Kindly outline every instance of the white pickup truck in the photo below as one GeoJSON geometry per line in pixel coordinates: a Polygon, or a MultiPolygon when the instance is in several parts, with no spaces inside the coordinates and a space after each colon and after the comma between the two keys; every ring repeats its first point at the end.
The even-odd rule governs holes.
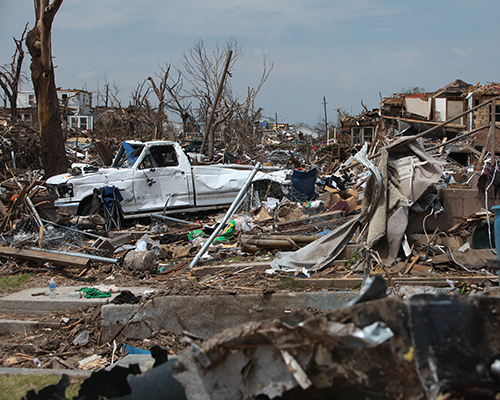
{"type": "MultiPolygon", "coordinates": [[[[73,169],[73,174],[62,174],[51,177],[45,182],[48,188],[56,191],[59,198],[54,204],[62,211],[71,215],[86,215],[90,213],[95,189],[112,186],[118,188],[123,199],[120,204],[126,219],[145,216],[158,212],[172,213],[176,212],[218,208],[231,204],[250,175],[253,166],[231,165],[191,165],[189,158],[177,142],[163,141],[142,142],[134,141],[123,141],[111,166],[104,168],[99,168],[81,165],[73,169]]],[[[291,171],[267,169],[256,174],[253,181],[264,180],[287,184],[291,171]]]]}

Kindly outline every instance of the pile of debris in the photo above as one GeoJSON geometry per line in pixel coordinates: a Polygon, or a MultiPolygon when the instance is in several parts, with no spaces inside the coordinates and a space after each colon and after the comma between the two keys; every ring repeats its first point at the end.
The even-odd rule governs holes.
{"type": "MultiPolygon", "coordinates": [[[[500,183],[495,154],[477,151],[481,164],[463,166],[452,153],[456,146],[471,147],[467,135],[450,143],[423,135],[394,137],[382,136],[354,153],[341,164],[330,153],[327,157],[279,151],[266,154],[265,162],[291,168],[286,181],[256,181],[250,183],[224,214],[208,209],[194,213],[149,213],[147,217],[123,219],[120,213],[110,216],[99,203],[90,215],[63,215],[54,211],[54,196],[36,173],[15,174],[2,182],[0,255],[3,259],[2,276],[34,271],[45,287],[51,277],[97,291],[112,282],[115,288],[144,285],[155,291],[137,299],[128,297],[128,301],[142,303],[169,296],[271,294],[275,292],[357,290],[369,294],[370,277],[384,276],[388,283],[387,315],[396,310],[405,315],[419,311],[411,293],[467,294],[497,294],[499,277],[489,267],[490,260],[496,258],[492,205],[496,203],[495,192],[500,183]]],[[[428,355],[415,345],[418,320],[391,321],[382,315],[372,321],[341,312],[329,315],[310,309],[311,314],[297,314],[287,320],[257,322],[225,332],[206,341],[189,340],[181,343],[180,335],[151,328],[151,335],[140,340],[128,338],[121,330],[112,342],[100,343],[100,306],[93,306],[75,314],[54,314],[50,316],[58,325],[51,335],[41,331],[9,343],[0,362],[3,366],[36,366],[35,359],[44,367],[81,368],[82,356],[98,355],[91,368],[107,365],[124,356],[122,344],[145,350],[152,345],[166,346],[176,354],[189,347],[179,359],[177,374],[190,398],[198,398],[200,388],[231,372],[238,371],[239,382],[222,394],[213,389],[206,398],[232,398],[234,387],[246,387],[245,396],[284,396],[287,391],[321,389],[349,380],[343,388],[349,394],[353,384],[362,384],[385,352],[392,354],[382,368],[387,377],[392,364],[399,366],[392,378],[411,382],[407,398],[434,397],[436,382],[415,386],[426,372],[420,362],[428,355]],[[375,351],[375,361],[365,364],[365,349],[351,363],[352,369],[336,376],[340,366],[326,355],[338,352],[343,360],[349,357],[347,350],[338,350],[339,341],[348,347],[362,338],[371,349],[373,335],[360,332],[381,319],[398,338],[393,340],[382,325],[370,327],[387,335],[388,344],[375,351]],[[269,370],[263,366],[271,359],[280,361],[271,384],[269,370]],[[348,380],[352,371],[358,371],[360,379],[348,380]]],[[[378,377],[365,386],[368,391],[381,384],[393,399],[398,390],[390,378],[378,377]]],[[[84,177],[98,171],[81,165],[68,175],[84,177]]],[[[138,144],[122,157],[134,163],[134,150],[141,149],[144,159],[151,154],[138,144]]],[[[99,153],[104,165],[114,163],[106,146],[101,144],[99,153]]],[[[361,303],[355,312],[365,315],[361,303]]],[[[75,156],[83,149],[76,143],[75,156]]],[[[220,176],[224,176],[225,167],[220,166],[220,176]]],[[[88,164],[95,154],[87,154],[88,164]]],[[[257,160],[254,154],[246,162],[257,160]]],[[[253,170],[243,169],[248,176],[253,170]]]]}

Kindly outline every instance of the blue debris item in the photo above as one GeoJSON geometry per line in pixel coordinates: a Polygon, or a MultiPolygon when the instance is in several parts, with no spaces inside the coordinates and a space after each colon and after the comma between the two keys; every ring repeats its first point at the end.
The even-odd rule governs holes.
{"type": "Polygon", "coordinates": [[[146,354],[150,355],[151,353],[150,351],[144,350],[139,348],[124,344],[122,348],[122,351],[124,355],[133,354],[146,354]]]}
{"type": "Polygon", "coordinates": [[[294,170],[292,174],[292,197],[295,199],[293,200],[302,202],[311,200],[316,197],[315,185],[317,173],[317,168],[315,167],[308,171],[294,170]]]}
{"type": "Polygon", "coordinates": [[[122,145],[124,150],[125,150],[130,166],[132,166],[135,162],[137,159],[139,155],[136,150],[131,145],[124,141],[123,140],[122,145]]]}
{"type": "Polygon", "coordinates": [[[121,230],[121,220],[123,217],[123,212],[121,208],[120,203],[123,199],[123,198],[119,190],[116,186],[106,186],[101,189],[101,198],[100,200],[104,210],[104,215],[106,222],[105,227],[107,232],[114,227],[121,230]]]}

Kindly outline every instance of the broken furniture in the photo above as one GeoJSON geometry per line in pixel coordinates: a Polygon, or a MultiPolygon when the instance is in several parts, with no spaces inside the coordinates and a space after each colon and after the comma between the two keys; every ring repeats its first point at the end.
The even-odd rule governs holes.
{"type": "Polygon", "coordinates": [[[106,221],[105,226],[106,231],[109,231],[114,228],[121,230],[121,223],[123,216],[123,212],[120,203],[123,199],[123,198],[119,190],[116,186],[105,186],[99,190],[99,197],[102,207],[104,215],[106,221]]]}

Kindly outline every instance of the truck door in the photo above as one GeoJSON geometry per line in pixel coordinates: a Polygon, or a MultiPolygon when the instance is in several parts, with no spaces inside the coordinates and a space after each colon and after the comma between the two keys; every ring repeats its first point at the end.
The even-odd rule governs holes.
{"type": "Polygon", "coordinates": [[[188,175],[184,166],[180,165],[174,145],[159,145],[151,147],[144,152],[143,156],[136,167],[134,179],[134,195],[138,212],[142,211],[145,212],[163,210],[166,204],[169,207],[186,207],[190,205],[190,197],[188,187],[188,175]]]}

